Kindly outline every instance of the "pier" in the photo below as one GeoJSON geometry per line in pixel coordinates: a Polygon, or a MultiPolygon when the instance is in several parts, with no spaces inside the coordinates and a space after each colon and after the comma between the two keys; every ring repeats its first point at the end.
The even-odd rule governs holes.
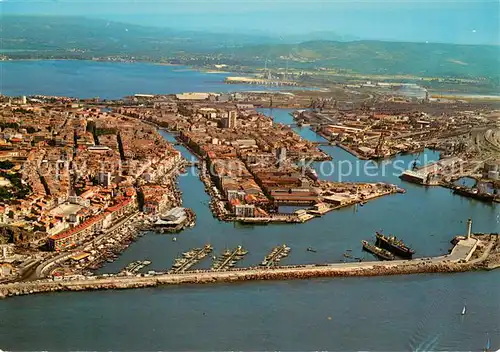
{"type": "Polygon", "coordinates": [[[212,270],[217,271],[222,271],[232,267],[248,253],[248,252],[240,246],[231,251],[227,250],[222,254],[220,258],[217,258],[212,266],[212,270]]]}
{"type": "Polygon", "coordinates": [[[183,253],[182,257],[176,259],[172,268],[169,272],[175,274],[184,272],[188,270],[193,266],[203,259],[212,252],[213,248],[209,245],[207,245],[202,248],[195,248],[187,252],[183,253]]]}
{"type": "Polygon", "coordinates": [[[151,264],[151,261],[146,260],[144,261],[136,261],[131,263],[124,268],[121,272],[123,274],[134,274],[138,272],[138,271],[151,264]]]}
{"type": "Polygon", "coordinates": [[[266,267],[277,266],[282,258],[287,257],[291,250],[291,248],[286,246],[285,243],[284,245],[275,247],[273,249],[264,259],[261,263],[260,265],[266,267]]]}
{"type": "Polygon", "coordinates": [[[209,253],[208,248],[198,251],[199,255],[198,260],[193,258],[186,264],[174,271],[167,273],[144,274],[139,277],[135,276],[81,276],[55,280],[51,279],[3,284],[0,285],[0,298],[45,292],[66,291],[77,291],[153,287],[161,285],[204,284],[239,282],[263,280],[280,280],[303,279],[326,277],[358,277],[392,275],[403,275],[425,273],[450,273],[480,270],[492,270],[500,267],[500,247],[498,234],[476,234],[460,240],[456,244],[450,254],[436,257],[422,258],[417,258],[409,260],[379,261],[344,263],[262,267],[240,268],[228,269],[220,271],[206,270],[186,271],[189,267],[209,253]]]}

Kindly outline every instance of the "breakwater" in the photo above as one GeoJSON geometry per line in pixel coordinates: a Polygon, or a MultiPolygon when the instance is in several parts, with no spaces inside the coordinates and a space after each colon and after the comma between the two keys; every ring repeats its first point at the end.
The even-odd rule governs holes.
{"type": "Polygon", "coordinates": [[[372,262],[300,265],[264,268],[260,267],[237,269],[230,269],[222,271],[204,270],[198,270],[172,274],[164,273],[146,276],[82,277],[69,278],[56,281],[52,280],[44,280],[12,283],[0,285],[0,298],[38,293],[62,291],[77,291],[142,288],[164,285],[202,284],[271,280],[284,280],[335,277],[361,277],[391,275],[402,275],[428,273],[452,273],[495,268],[500,265],[498,235],[481,236],[481,246],[477,240],[472,247],[470,243],[462,244],[458,243],[449,255],[430,258],[421,258],[410,260],[400,260],[388,262],[372,262]]]}

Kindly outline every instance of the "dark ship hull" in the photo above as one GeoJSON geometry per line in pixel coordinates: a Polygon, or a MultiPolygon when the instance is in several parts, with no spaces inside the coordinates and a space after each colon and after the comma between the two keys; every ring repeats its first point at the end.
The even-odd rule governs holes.
{"type": "Polygon", "coordinates": [[[387,250],[399,257],[411,259],[415,251],[410,248],[404,245],[402,241],[398,240],[394,237],[387,237],[377,232],[376,237],[376,245],[379,247],[387,250]]]}
{"type": "Polygon", "coordinates": [[[368,241],[362,241],[363,249],[364,250],[373,254],[382,260],[393,260],[396,258],[393,254],[386,250],[380,248],[367,242],[368,241]]]}

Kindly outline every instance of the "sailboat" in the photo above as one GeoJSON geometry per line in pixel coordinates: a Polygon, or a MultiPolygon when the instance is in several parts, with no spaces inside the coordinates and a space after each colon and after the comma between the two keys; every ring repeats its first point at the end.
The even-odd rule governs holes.
{"type": "Polygon", "coordinates": [[[491,345],[489,335],[488,337],[485,349],[484,350],[485,352],[489,352],[491,348],[491,345]]]}

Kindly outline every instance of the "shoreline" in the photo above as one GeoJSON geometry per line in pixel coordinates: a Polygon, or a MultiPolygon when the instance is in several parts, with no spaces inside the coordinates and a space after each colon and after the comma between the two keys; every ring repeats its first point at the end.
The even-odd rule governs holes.
{"type": "MultiPolygon", "coordinates": [[[[102,63],[123,63],[132,64],[136,63],[141,64],[148,64],[160,66],[175,67],[186,67],[188,70],[202,73],[213,74],[245,74],[249,75],[256,74],[256,71],[242,72],[220,71],[216,69],[197,66],[192,66],[185,64],[181,64],[155,61],[153,60],[139,60],[135,59],[125,60],[113,60],[86,58],[11,58],[7,57],[7,59],[0,60],[0,65],[4,62],[9,62],[13,63],[18,62],[55,61],[76,61],[102,63]]],[[[496,102],[500,100],[500,97],[495,90],[479,94],[468,94],[466,93],[432,90],[432,95],[440,98],[452,100],[468,100],[477,101],[496,102]]],[[[315,86],[314,83],[306,85],[297,83],[297,88],[302,88],[306,91],[310,88],[324,92],[329,91],[330,87],[320,86],[315,86]]],[[[356,76],[369,78],[377,75],[363,74],[360,73],[356,76]]],[[[384,78],[379,80],[382,81],[386,80],[389,78],[384,78]]],[[[0,53],[0,56],[8,53],[0,53]]],[[[375,76],[372,80],[378,80],[375,76]]],[[[15,95],[5,95],[8,96],[17,96],[15,95]]],[[[301,89],[292,89],[296,91],[301,89]]],[[[338,75],[342,77],[344,75],[338,75]]]]}

